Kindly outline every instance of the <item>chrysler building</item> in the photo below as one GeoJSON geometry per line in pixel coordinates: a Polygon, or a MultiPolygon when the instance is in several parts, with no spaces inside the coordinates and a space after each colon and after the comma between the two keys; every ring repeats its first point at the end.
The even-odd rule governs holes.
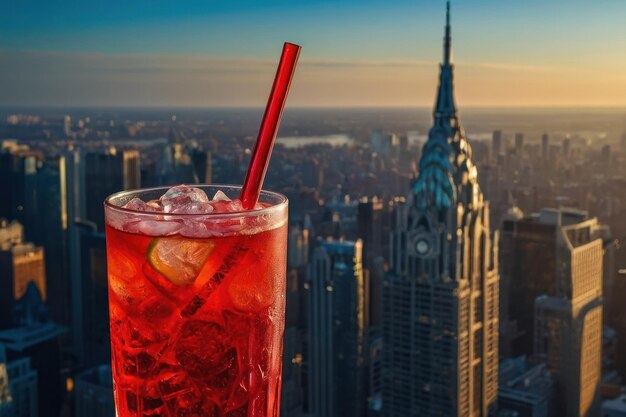
{"type": "Polygon", "coordinates": [[[433,115],[434,120],[424,147],[419,165],[419,174],[403,205],[397,210],[391,237],[390,262],[383,289],[383,416],[388,417],[487,417],[497,401],[498,380],[498,296],[497,233],[491,234],[489,222],[489,207],[480,189],[477,170],[472,159],[472,150],[460,121],[454,95],[449,2],[447,6],[443,59],[433,115]]]}

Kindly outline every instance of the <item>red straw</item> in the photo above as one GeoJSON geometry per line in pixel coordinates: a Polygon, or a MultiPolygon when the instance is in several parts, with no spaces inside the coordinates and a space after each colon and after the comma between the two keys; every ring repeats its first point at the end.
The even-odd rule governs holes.
{"type": "Polygon", "coordinates": [[[301,47],[297,45],[285,42],[275,78],[258,134],[240,196],[244,210],[253,209],[257,202],[268,165],[289,89],[301,47]]]}

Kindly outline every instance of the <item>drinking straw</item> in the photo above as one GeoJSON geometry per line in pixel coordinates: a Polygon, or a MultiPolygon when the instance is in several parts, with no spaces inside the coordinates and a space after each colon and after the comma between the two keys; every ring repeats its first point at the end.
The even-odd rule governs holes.
{"type": "Polygon", "coordinates": [[[245,210],[249,210],[254,208],[258,200],[262,185],[269,162],[271,153],[275,140],[291,82],[295,69],[301,47],[291,43],[286,42],[283,47],[282,53],[273,84],[254,148],[240,195],[240,199],[245,210]]]}

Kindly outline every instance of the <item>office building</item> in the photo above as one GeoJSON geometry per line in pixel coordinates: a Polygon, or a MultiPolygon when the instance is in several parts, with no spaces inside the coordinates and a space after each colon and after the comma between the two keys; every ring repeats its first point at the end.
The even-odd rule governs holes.
{"type": "Polygon", "coordinates": [[[366,402],[365,394],[366,380],[364,372],[365,302],[365,285],[362,268],[362,244],[360,240],[356,241],[329,240],[320,242],[312,255],[308,277],[309,304],[308,325],[309,341],[307,362],[308,374],[308,400],[309,414],[316,417],[351,417],[364,415],[366,402]]]}
{"type": "Polygon", "coordinates": [[[281,417],[301,417],[303,410],[302,373],[301,371],[302,359],[302,354],[300,353],[298,340],[299,336],[297,326],[290,326],[285,328],[284,339],[282,376],[281,411],[281,417]]]}
{"type": "Polygon", "coordinates": [[[499,156],[502,154],[503,142],[502,130],[497,130],[493,132],[492,137],[492,160],[497,161],[499,156]]]}
{"type": "Polygon", "coordinates": [[[523,157],[524,145],[524,134],[520,132],[519,132],[515,134],[515,148],[516,156],[519,158],[523,157]]]}
{"type": "Polygon", "coordinates": [[[571,139],[568,137],[563,140],[562,145],[562,150],[564,159],[567,160],[570,158],[571,150],[571,139]]]}
{"type": "Polygon", "coordinates": [[[367,364],[368,386],[367,399],[367,417],[377,417],[381,415],[383,403],[382,392],[382,367],[383,339],[378,328],[374,328],[370,327],[368,334],[368,341],[367,345],[368,349],[367,364]]]}
{"type": "Polygon", "coordinates": [[[536,297],[542,294],[552,295],[556,294],[554,272],[556,267],[555,262],[556,233],[555,225],[542,221],[540,214],[523,218],[516,216],[507,217],[502,223],[499,249],[500,269],[500,351],[503,356],[514,357],[524,355],[531,356],[534,348],[534,305],[536,297]],[[521,282],[525,285],[515,285],[521,282]]]}
{"type": "Polygon", "coordinates": [[[549,146],[550,148],[549,141],[549,135],[546,133],[544,133],[541,138],[541,154],[542,158],[546,163],[549,159],[549,146]]]}
{"type": "Polygon", "coordinates": [[[74,352],[82,365],[88,367],[92,367],[109,361],[110,355],[109,325],[108,318],[108,289],[105,238],[104,233],[96,231],[96,226],[92,223],[78,220],[73,226],[76,242],[76,249],[70,253],[70,262],[74,265],[72,271],[72,300],[71,304],[72,326],[72,336],[74,352]]]}
{"type": "Polygon", "coordinates": [[[88,153],[85,157],[85,169],[86,213],[87,219],[93,222],[98,226],[98,230],[104,230],[104,211],[102,207],[105,198],[111,194],[124,190],[140,188],[140,167],[139,150],[121,150],[111,147],[104,153],[88,153]]]}
{"type": "Polygon", "coordinates": [[[208,151],[203,151],[199,149],[195,148],[190,151],[190,156],[198,182],[202,184],[212,184],[212,153],[208,151]]]}
{"type": "Polygon", "coordinates": [[[363,241],[363,259],[364,267],[370,268],[375,257],[383,254],[382,249],[383,239],[388,237],[383,237],[383,232],[385,220],[385,213],[383,207],[383,201],[376,197],[369,198],[365,197],[359,199],[357,219],[358,224],[357,231],[358,237],[363,241]]]}
{"type": "Polygon", "coordinates": [[[489,223],[489,207],[481,192],[470,146],[459,119],[453,91],[453,72],[448,4],[444,54],[434,114],[434,125],[423,148],[418,177],[405,204],[398,207],[391,237],[390,268],[383,285],[383,396],[382,415],[388,417],[487,417],[496,406],[498,383],[498,278],[497,235],[492,235],[489,223]]]}
{"type": "Polygon", "coordinates": [[[555,289],[554,295],[541,295],[535,300],[534,356],[545,362],[557,382],[557,392],[561,402],[558,409],[563,410],[563,417],[592,417],[600,415],[600,399],[599,395],[601,372],[602,348],[602,290],[603,268],[603,243],[600,234],[604,229],[595,218],[589,219],[586,212],[562,209],[543,209],[539,220],[554,227],[556,245],[553,250],[555,289]]]}
{"type": "Polygon", "coordinates": [[[25,228],[25,240],[38,242],[33,238],[36,230],[38,211],[37,197],[38,183],[38,171],[40,167],[42,158],[40,153],[16,147],[6,149],[0,153],[0,176],[3,182],[3,196],[0,200],[0,217],[20,222],[25,228]]]}

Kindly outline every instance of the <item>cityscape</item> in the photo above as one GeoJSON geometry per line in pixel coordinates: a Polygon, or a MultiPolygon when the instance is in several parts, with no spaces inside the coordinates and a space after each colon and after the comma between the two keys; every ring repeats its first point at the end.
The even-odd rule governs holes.
{"type": "MultiPolygon", "coordinates": [[[[626,111],[622,108],[465,108],[455,95],[452,8],[441,9],[443,43],[440,67],[432,66],[434,105],[430,108],[287,108],[264,184],[266,189],[282,193],[289,198],[288,261],[281,408],[282,417],[626,417],[626,137],[626,111]]],[[[114,417],[103,200],[116,191],[179,184],[241,184],[245,175],[262,112],[256,108],[184,108],[0,106],[0,179],[4,188],[0,203],[0,417],[114,417]]]]}

